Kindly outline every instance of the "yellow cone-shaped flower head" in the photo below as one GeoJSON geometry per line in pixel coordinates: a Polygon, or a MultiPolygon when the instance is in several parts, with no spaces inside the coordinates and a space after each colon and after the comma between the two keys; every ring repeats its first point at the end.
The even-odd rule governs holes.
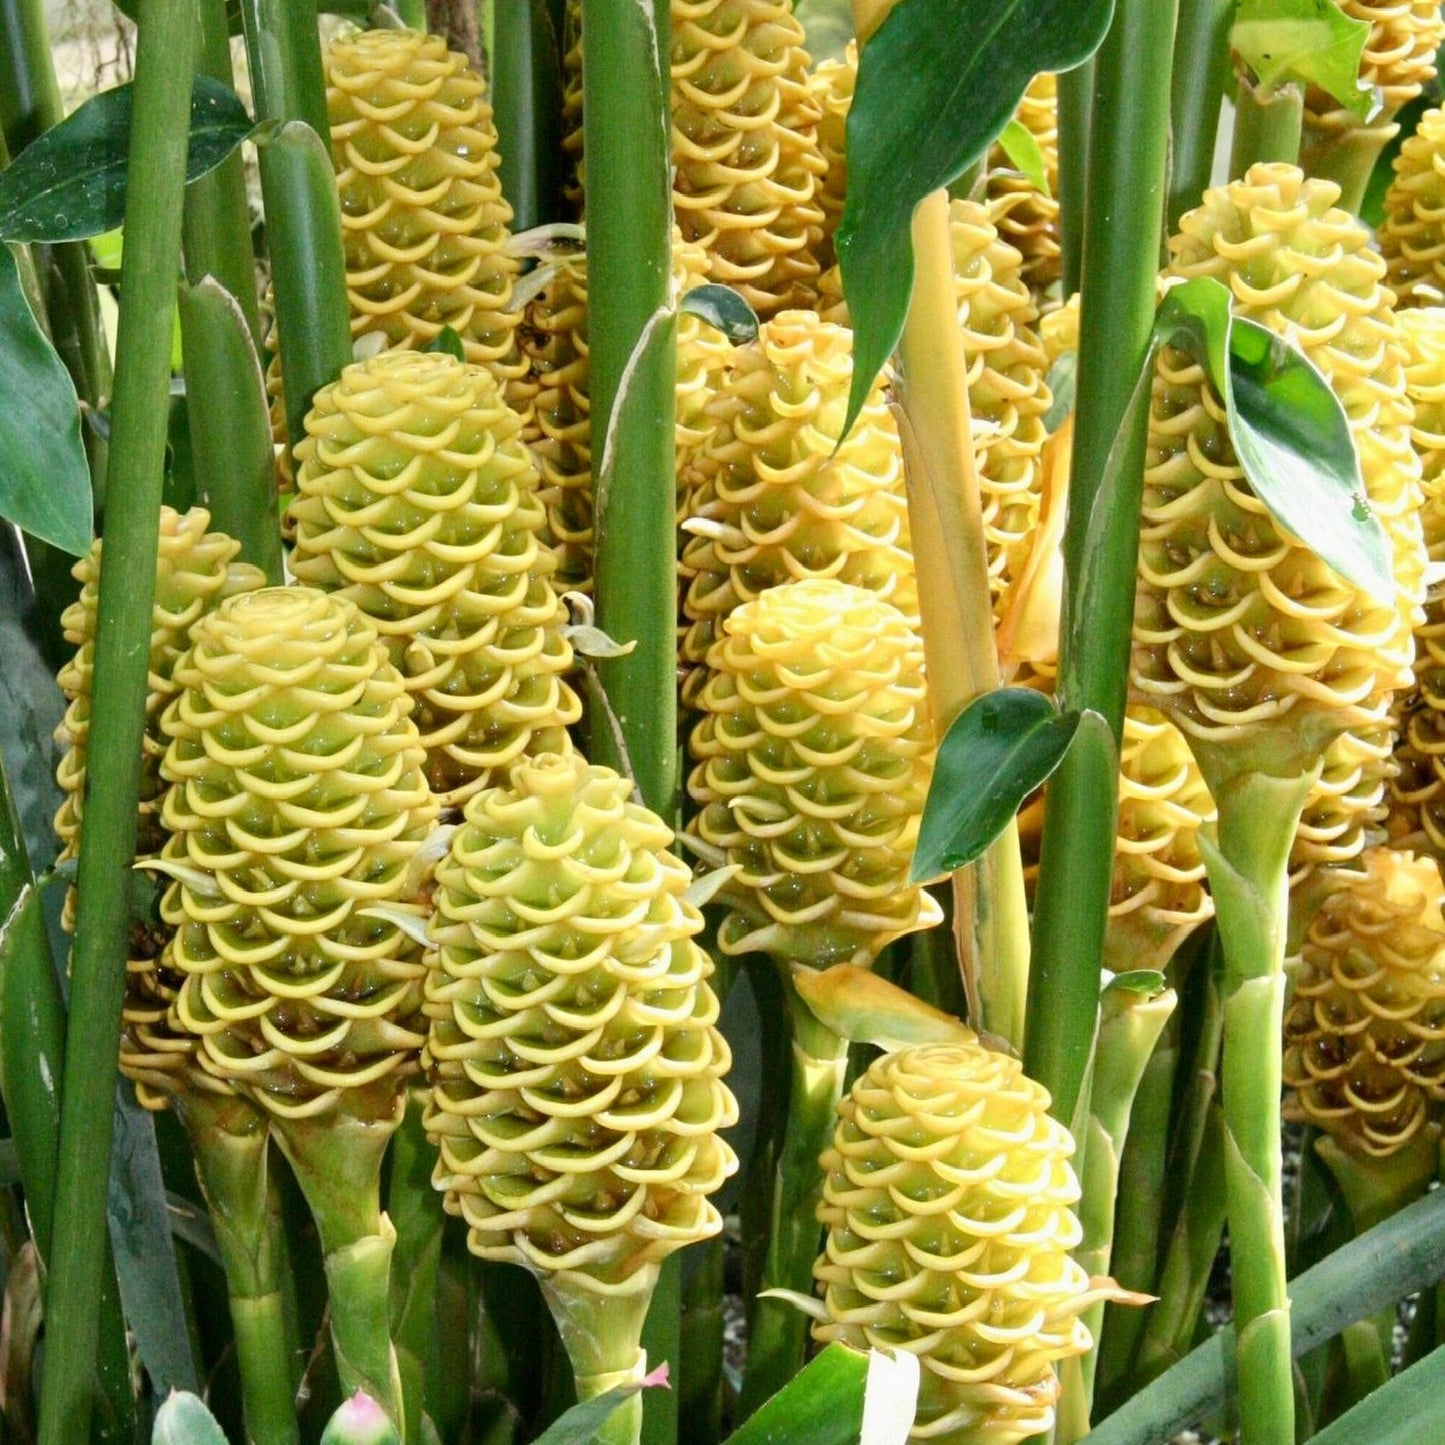
{"type": "Polygon", "coordinates": [[[975,458],[983,506],[990,586],[997,614],[1007,585],[1021,570],[1040,511],[1043,449],[1047,438],[1044,417],[1053,402],[1046,381],[1047,361],[1035,327],[1039,315],[1022,276],[1023,258],[999,233],[983,205],[955,199],[949,211],[958,314],[968,372],[969,404],[976,431],[975,458]]]}
{"type": "Polygon", "coordinates": [[[293,568],[301,581],[346,596],[371,619],[413,696],[430,785],[447,803],[462,800],[525,752],[566,748],[566,727],[580,717],[580,702],[564,678],[573,656],[563,629],[566,611],[548,581],[554,564],[544,540],[545,515],[531,458],[519,435],[521,426],[487,371],[442,354],[393,351],[347,367],[339,381],[318,393],[298,455],[300,499],[292,509],[297,539],[293,568]]]}
{"type": "Polygon", "coordinates": [[[353,335],[380,332],[391,346],[423,347],[449,325],[462,339],[469,361],[489,366],[503,381],[519,378],[526,369],[515,348],[516,315],[509,310],[517,262],[505,252],[513,212],[499,189],[496,133],[483,84],[462,54],[448,50],[444,39],[405,29],[344,33],[332,42],[325,57],[332,150],[340,190],[353,335]]]}
{"type": "Polygon", "coordinates": [[[284,1118],[323,1114],[346,1098],[352,1111],[390,1119],[403,1079],[420,1057],[422,950],[393,922],[363,915],[368,906],[393,905],[407,894],[409,868],[437,813],[422,776],[423,758],[402,677],[388,661],[373,624],[345,599],[303,587],[265,589],[231,599],[195,626],[192,647],[174,671],[181,690],[164,713],[166,795],[162,820],[171,834],[163,858],[175,880],[163,900],[162,915],[177,930],[163,961],[185,978],[171,1011],[172,1026],[199,1038],[197,1062],[212,1077],[284,1118]]]}
{"type": "Polygon", "coordinates": [[[582,32],[583,8],[582,0],[566,0],[562,36],[563,100],[562,120],[563,149],[568,159],[568,174],[564,184],[564,193],[568,202],[579,215],[583,210],[585,191],[583,116],[582,32]]]}
{"type": "Polygon", "coordinates": [[[1421,117],[1415,133],[1406,139],[1393,163],[1394,178],[1386,193],[1383,218],[1378,231],[1379,246],[1386,259],[1388,284],[1396,291],[1399,306],[1405,307],[1439,300],[1445,289],[1445,109],[1432,108],[1421,117]]]}
{"type": "Polygon", "coordinates": [[[816,139],[820,108],[809,92],[803,33],[788,0],[673,0],[671,18],[671,90],[675,212],[685,238],[698,241],[709,254],[712,280],[736,287],[760,315],[811,304],[818,274],[817,248],[822,236],[823,213],[814,193],[827,167],[816,139]]]}
{"type": "MultiPolygon", "coordinates": [[[[200,507],[181,514],[163,505],[160,516],[136,850],[141,859],[159,853],[166,839],[160,816],[164,786],[159,769],[165,745],[160,732],[161,713],[177,690],[174,667],[188,645],[193,624],[229,596],[263,587],[265,580],[258,568],[235,560],[241,544],[223,533],[209,531],[209,513],[200,507]]],[[[131,927],[120,1051],[121,1068],[136,1083],[138,1100],[148,1107],[161,1108],[193,1054],[194,1040],[177,1034],[166,1025],[169,1006],[179,980],[158,962],[167,931],[131,927]]],[[[61,617],[67,640],[78,649],[57,679],[70,702],[56,739],[66,748],[57,776],[66,797],[54,821],[65,861],[78,855],[85,788],[93,682],[94,646],[103,545],[98,539],[72,572],[82,584],[81,595],[61,617]]],[[[73,929],[76,896],[68,892],[63,922],[73,929]]]]}
{"type": "Polygon", "coordinates": [[[877,1059],[842,1100],[833,1145],[823,1156],[825,1248],[813,1270],[828,1316],[812,1329],[816,1340],[908,1350],[920,1357],[921,1384],[912,1440],[959,1445],[1008,1445],[1051,1430],[1059,1387],[1053,1365],[1088,1349],[1091,1339],[1079,1316],[1095,1298],[1083,1269],[1069,1255],[1082,1239],[1074,1208],[1081,1194],[1070,1161],[1075,1146],[1067,1130],[1048,1115],[1049,1095],[1012,1058],[975,1042],[913,1046],[877,1059]]]}
{"type": "Polygon", "coordinates": [[[907,881],[935,753],[919,639],[898,610],[869,592],[828,579],[773,587],[732,614],[708,657],[709,679],[699,699],[704,715],[693,734],[690,793],[703,807],[692,828],[741,870],[723,889],[731,910],[719,933],[720,946],[728,953],[757,951],[820,968],[842,961],[867,966],[890,939],[938,922],[939,910],[929,894],[907,881]]]}
{"type": "MultiPolygon", "coordinates": [[[[1398,718],[1400,737],[1394,758],[1400,773],[1391,783],[1390,832],[1392,839],[1440,859],[1445,858],[1445,587],[1437,582],[1430,589],[1423,622],[1416,627],[1416,688],[1400,700],[1398,718]]],[[[1406,371],[1408,392],[1415,408],[1410,438],[1421,461],[1425,503],[1420,516],[1431,563],[1445,563],[1445,308],[1428,307],[1401,312],[1401,330],[1409,354],[1406,371]]]]}
{"type": "Polygon", "coordinates": [[[1306,180],[1294,166],[1254,166],[1246,179],[1210,192],[1171,242],[1173,276],[1214,276],[1232,289],[1235,311],[1287,336],[1315,362],[1340,397],[1357,444],[1367,496],[1392,542],[1396,596],[1375,600],[1339,577],[1304,544],[1277,526],[1246,481],[1231,446],[1222,403],[1191,356],[1166,348],[1158,362],[1151,410],[1134,637],[1133,685],[1141,698],[1162,709],[1199,744],[1225,749],[1238,765],[1295,771],[1344,727],[1359,731],[1386,726],[1391,693],[1410,681],[1411,630],[1422,600],[1425,556],[1419,520],[1419,463],[1410,445],[1402,346],[1378,258],[1362,225],[1333,204],[1338,191],[1332,183],[1306,180]]]}
{"type": "MultiPolygon", "coordinates": [[[[761,326],[757,341],[738,349],[710,410],[714,430],[693,458],[681,569],[687,586],[683,608],[689,627],[681,648],[686,663],[702,664],[727,614],[769,588],[791,580],[833,577],[891,600],[916,626],[919,605],[911,555],[901,450],[896,425],[878,386],[841,446],[834,450],[844,420],[852,374],[851,332],[804,312],[788,312],[761,326]]],[[[691,703],[701,682],[700,674],[686,683],[683,696],[691,703]]]]}
{"type": "Polygon", "coordinates": [[[1060,277],[1058,112],[1056,75],[1046,71],[1035,76],[1022,97],[1015,117],[1031,135],[1042,153],[1047,192],[1037,189],[1032,181],[1018,173],[1001,146],[996,145],[990,155],[986,200],[990,220],[996,225],[1001,236],[1023,256],[1023,277],[1034,297],[1041,300],[1060,277]]]}
{"type": "Polygon", "coordinates": [[[735,1168],[735,1157],[717,1132],[736,1121],[736,1105],[724,1082],[730,1054],[718,1030],[710,961],[696,940],[704,921],[685,897],[690,870],[668,851],[673,833],[654,813],[631,801],[628,781],[575,755],[522,760],[506,785],[475,795],[437,873],[436,910],[429,928],[438,956],[427,985],[427,1065],[434,1088],[425,1123],[441,1148],[434,1180],[469,1226],[469,1245],[480,1257],[520,1263],[545,1276],[563,1272],[581,1289],[608,1295],[650,1290],[659,1262],[674,1249],[718,1233],[721,1219],[708,1197],[735,1168]]]}
{"type": "Polygon", "coordinates": [[[1293,1112],[1356,1151],[1375,1156],[1389,1155],[1407,1144],[1445,1097],[1445,930],[1440,873],[1434,860],[1378,847],[1365,854],[1363,875],[1346,881],[1326,899],[1307,936],[1285,1028],[1284,1078],[1294,1091],[1293,1112]]]}

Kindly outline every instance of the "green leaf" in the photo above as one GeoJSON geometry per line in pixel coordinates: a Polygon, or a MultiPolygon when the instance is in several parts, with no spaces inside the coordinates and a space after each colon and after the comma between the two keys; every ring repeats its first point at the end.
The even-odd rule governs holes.
{"type": "Polygon", "coordinates": [[[914,1417],[918,1378],[916,1357],[900,1351],[893,1361],[875,1351],[865,1354],[832,1342],[729,1437],[729,1445],[869,1445],[903,1445],[914,1417]]]}
{"type": "Polygon", "coordinates": [[[1436,1445],[1440,1435],[1439,1402],[1445,1389],[1445,1345],[1395,1376],[1311,1438],[1315,1445],[1353,1445],[1366,1440],[1372,1445],[1436,1445]]]}
{"type": "MultiPolygon", "coordinates": [[[[125,183],[132,108],[132,86],[127,84],[102,92],[78,108],[69,118],[34,141],[0,175],[0,236],[7,240],[55,242],[86,239],[118,227],[124,217],[125,183]]],[[[210,77],[196,76],[192,97],[187,179],[192,182],[219,165],[250,132],[253,124],[240,100],[230,89],[210,77]]]]}
{"type": "Polygon", "coordinates": [[[1052,400],[1044,419],[1045,430],[1051,435],[1059,428],[1073,410],[1075,402],[1078,361],[1078,351],[1072,350],[1063,353],[1050,368],[1046,379],[1052,400]]]}
{"type": "Polygon", "coordinates": [[[1212,278],[1196,278],[1170,290],[1160,310],[1156,332],[1166,343],[1183,347],[1197,357],[1226,406],[1231,442],[1251,487],[1279,525],[1310,547],[1344,579],[1380,601],[1391,599],[1394,589],[1390,544],[1383,527],[1368,502],[1357,453],[1342,404],[1313,364],[1283,338],[1254,322],[1231,316],[1229,290],[1212,278]]]}
{"type": "Polygon", "coordinates": [[[0,396],[10,399],[0,410],[0,517],[69,554],[80,557],[89,549],[92,532],[91,482],[81,434],[79,401],[69,374],[35,318],[22,289],[16,260],[9,247],[0,243],[0,396]]]}
{"type": "Polygon", "coordinates": [[[1049,697],[1030,688],[1005,688],[986,693],[969,705],[954,721],[940,745],[922,819],[910,876],[911,883],[926,881],[974,862],[999,835],[1027,796],[1051,776],[1061,762],[1080,724],[1081,713],[1058,713],[1049,697]]]}
{"type": "Polygon", "coordinates": [[[1168,985],[1165,975],[1157,970],[1137,969],[1116,974],[1109,978],[1104,991],[1108,993],[1124,993],[1153,997],[1164,991],[1168,985]]]}
{"type": "Polygon", "coordinates": [[[844,436],[852,426],[874,382],[902,334],[913,280],[911,222],[914,209],[930,193],[947,186],[983,155],[1011,117],[1036,71],[1070,69],[1087,59],[1107,32],[1114,0],[906,0],[900,0],[861,51],[855,98],[847,118],[848,195],[836,243],[854,327],[854,372],[844,436]]]}
{"type": "Polygon", "coordinates": [[[461,337],[455,329],[448,325],[443,327],[437,335],[422,349],[429,353],[444,353],[461,362],[466,363],[466,353],[461,337]]]}
{"type": "Polygon", "coordinates": [[[1333,0],[1240,0],[1229,37],[1233,53],[1249,67],[1261,88],[1269,92],[1292,82],[1319,87],[1363,119],[1374,105],[1373,89],[1361,86],[1359,73],[1370,30],[1370,22],[1349,18],[1333,0]]]}
{"type": "Polygon", "coordinates": [[[161,1407],[156,1418],[150,1445],[227,1445],[224,1433],[212,1414],[196,1395],[188,1392],[174,1391],[161,1407]]]}
{"type": "Polygon", "coordinates": [[[696,315],[723,334],[734,345],[746,344],[757,338],[759,322],[756,314],[746,300],[733,288],[720,284],[704,284],[689,291],[679,300],[680,313],[696,315]]]}
{"type": "Polygon", "coordinates": [[[668,1387],[668,1366],[663,1364],[640,1381],[620,1385],[588,1400],[580,1402],[567,1411],[536,1439],[533,1445],[589,1445],[597,1431],[617,1407],[644,1388],[668,1387]]]}
{"type": "Polygon", "coordinates": [[[1014,168],[1021,172],[1034,188],[1045,196],[1051,195],[1047,174],[1047,164],[1042,150],[1034,134],[1020,121],[1015,118],[1007,123],[999,138],[999,144],[1014,168]]]}

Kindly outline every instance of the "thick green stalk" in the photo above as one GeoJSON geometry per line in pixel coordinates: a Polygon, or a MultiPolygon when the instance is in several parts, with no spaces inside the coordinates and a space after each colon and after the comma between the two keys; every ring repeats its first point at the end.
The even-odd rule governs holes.
{"type": "Polygon", "coordinates": [[[1199,204],[1210,181],[1223,98],[1230,71],[1228,33],[1234,7],[1233,0],[1179,0],[1171,89],[1171,166],[1166,224],[1171,235],[1177,228],[1180,216],[1199,204]]]}
{"type": "Polygon", "coordinates": [[[1066,299],[1078,291],[1081,282],[1086,199],[1087,195],[1089,138],[1095,62],[1092,58],[1074,69],[1059,74],[1057,80],[1060,228],[1062,293],[1066,299]]]}
{"type": "Polygon", "coordinates": [[[1246,771],[1224,780],[1209,779],[1219,812],[1217,843],[1204,832],[1199,841],[1206,862],[1225,959],[1222,1095],[1225,1127],[1226,1178],[1243,1445],[1290,1445],[1294,1438],[1294,1406],[1283,1219],[1280,1125],[1281,1035],[1286,984],[1284,958],[1288,918],[1288,856],[1307,793],[1319,771],[1319,763],[1301,777],[1281,779],[1246,771]]]}
{"type": "Polygon", "coordinates": [[[240,1372],[247,1445],[296,1445],[299,1436],[283,1296],[283,1277],[273,1237],[267,1162],[269,1142],[267,1121],[255,1106],[236,1097],[211,1095],[196,1089],[177,1101],[191,1142],[199,1182],[206,1199],[225,1273],[240,1372]]]}
{"type": "Polygon", "coordinates": [[[1339,133],[1331,133],[1322,143],[1314,144],[1307,126],[1301,149],[1301,165],[1308,175],[1333,181],[1341,187],[1338,205],[1357,214],[1363,202],[1374,169],[1385,149],[1398,130],[1392,114],[1381,113],[1366,124],[1356,124],[1339,133]]]}
{"type": "Polygon", "coordinates": [[[324,72],[320,49],[316,0],[241,0],[240,5],[257,119],[304,120],[323,141],[330,135],[324,72]]]}
{"type": "MultiPolygon", "coordinates": [[[[824,1182],[818,1159],[832,1139],[847,1066],[847,1044],[815,1019],[792,987],[788,987],[788,1006],[794,1029],[793,1062],[787,1125],[779,1158],[763,1287],[812,1294],[812,1270],[818,1254],[821,1228],[816,1217],[824,1182]]],[[[754,1301],[749,1330],[749,1354],[738,1409],[738,1419],[745,1419],[791,1379],[804,1362],[808,1335],[808,1319],[787,1300],[762,1297],[754,1301]]]]}
{"type": "MultiPolygon", "coordinates": [[[[256,273],[242,155],[237,150],[210,173],[192,183],[187,190],[183,229],[186,278],[194,287],[207,275],[214,277],[236,300],[258,351],[263,342],[256,288],[256,273]]],[[[200,30],[196,70],[232,88],[235,82],[230,50],[226,0],[199,0],[200,30]]],[[[185,346],[188,360],[192,348],[185,346]]]]}
{"type": "Polygon", "coordinates": [[[49,1339],[39,1434],[41,1445],[71,1445],[86,1438],[91,1412],[90,1382],[97,1346],[97,1302],[104,1259],[107,1171],[96,1163],[109,1157],[127,938],[129,876],[134,855],[147,689],[147,667],[166,433],[171,331],[181,228],[194,30],[190,0],[142,0],[125,218],[130,254],[120,312],[106,550],[98,607],[90,749],[106,766],[91,768],[78,874],[78,900],[55,1212],[55,1237],[46,1303],[49,1339]]]}
{"type": "MultiPolygon", "coordinates": [[[[588,246],[591,425],[598,480],[595,508],[597,621],[614,639],[637,644],[627,656],[600,663],[600,676],[620,728],[625,760],[609,727],[592,718],[592,739],[598,762],[629,767],[643,802],[665,819],[675,816],[678,798],[676,654],[675,417],[676,318],[670,307],[671,207],[667,68],[669,7],[662,0],[589,0],[585,44],[585,141],[589,180],[588,246]]],[[[642,1342],[653,1363],[678,1359],[681,1324],[680,1259],[666,1264],[642,1342]]],[[[672,1392],[652,1391],[644,1408],[638,1398],[618,1416],[640,1413],[646,1445],[668,1445],[677,1435],[677,1402],[672,1392]]]]}
{"type": "Polygon", "coordinates": [[[1293,165],[1298,159],[1303,119],[1304,93],[1300,84],[1291,83],[1267,90],[1258,89],[1247,76],[1241,76],[1237,92],[1235,125],[1229,172],[1232,178],[1242,178],[1253,164],[1279,162],[1293,165]]]}
{"type": "Polygon", "coordinates": [[[513,230],[520,231],[562,218],[562,83],[559,40],[544,0],[499,0],[495,13],[492,99],[498,136],[502,191],[514,210],[513,230]]]}
{"type": "Polygon", "coordinates": [[[718,1237],[697,1248],[697,1267],[690,1273],[683,1292],[682,1347],[678,1381],[680,1418],[687,1422],[688,1445],[716,1445],[722,1438],[722,1415],[724,1388],[724,1311],[726,1242],[718,1237]]]}
{"type": "MultiPolygon", "coordinates": [[[[1121,736],[1127,683],[1147,415],[1140,407],[1126,438],[1119,436],[1150,347],[1163,212],[1176,0],[1118,0],[1112,24],[1096,60],[1089,152],[1090,175],[1100,178],[1087,197],[1076,421],[1064,551],[1067,582],[1061,638],[1060,701],[1065,709],[1092,709],[1106,718],[1116,746],[1121,736]],[[1090,556],[1089,522],[1107,482],[1109,521],[1090,556]]],[[[1112,871],[1112,850],[1098,842],[1114,836],[1117,802],[1117,762],[1106,747],[1074,747],[1049,785],[1035,920],[1024,1056],[1026,1071],[1051,1092],[1056,1118],[1073,1118],[1094,1028],[1112,871]]]]}
{"type": "MultiPolygon", "coordinates": [[[[1079,1215],[1084,1237],[1074,1256],[1091,1278],[1109,1274],[1122,1157],[1129,1136],[1135,1095],[1177,1001],[1172,988],[1150,996],[1119,988],[1108,988],[1102,999],[1098,1041],[1090,1090],[1089,1132],[1084,1154],[1079,1215]]],[[[1081,1440],[1088,1434],[1104,1305],[1100,1300],[1082,1316],[1095,1346],[1085,1355],[1071,1358],[1060,1369],[1062,1389],[1056,1436],[1059,1445],[1081,1440]]]]}
{"type": "Polygon", "coordinates": [[[741,1235],[743,1298],[749,1308],[763,1286],[774,1190],[779,1180],[777,1162],[786,1123],[792,1056],[786,996],[777,968],[761,955],[750,955],[746,964],[759,1018],[760,1096],[756,1132],[750,1157],[746,1161],[740,1186],[738,1207],[741,1235]]]}
{"type": "MultiPolygon", "coordinates": [[[[645,1280],[646,1271],[639,1271],[636,1288],[623,1295],[601,1295],[577,1283],[575,1275],[565,1272],[551,1272],[541,1279],[542,1290],[573,1367],[579,1401],[595,1397],[616,1386],[641,1378],[647,1364],[641,1341],[655,1280],[645,1280]]],[[[612,1413],[593,1436],[594,1445],[636,1445],[644,1429],[643,1395],[632,1396],[612,1413]]]]}
{"type": "Polygon", "coordinates": [[[325,1265],[333,1347],[343,1394],[362,1389],[383,1406],[401,1432],[405,1421],[398,1362],[390,1333],[390,1262],[397,1233],[380,1207],[380,1180],[383,1158],[400,1119],[400,1102],[393,1113],[374,1118],[336,1111],[321,1120],[272,1120],[272,1130],[289,1162],[317,1225],[325,1265]]]}
{"type": "Polygon", "coordinates": [[[410,28],[423,31],[427,30],[427,8],[424,0],[397,0],[393,7],[399,19],[410,28]]]}

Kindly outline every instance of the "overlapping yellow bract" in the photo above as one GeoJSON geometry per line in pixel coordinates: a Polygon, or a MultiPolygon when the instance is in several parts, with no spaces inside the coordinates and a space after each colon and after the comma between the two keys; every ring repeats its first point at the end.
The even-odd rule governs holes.
{"type": "Polygon", "coordinates": [[[1015,117],[1031,134],[1043,156],[1047,194],[1013,169],[1013,163],[997,144],[991,153],[986,199],[989,217],[1005,240],[1023,256],[1023,278],[1036,299],[1042,299],[1061,277],[1061,259],[1059,221],[1059,169],[1057,84],[1055,75],[1046,71],[1033,77],[1020,102],[1015,117]]]}
{"type": "Polygon", "coordinates": [[[427,983],[427,1067],[434,1086],[425,1124],[441,1148],[434,1180],[469,1227],[469,1247],[482,1257],[519,1263],[547,1275],[563,1272],[581,1290],[612,1296],[650,1290],[660,1261],[674,1249],[717,1233],[722,1222],[708,1197],[735,1168],[735,1157],[717,1132],[736,1121],[736,1104],[722,1080],[729,1064],[706,954],[696,940],[703,918],[685,898],[691,871],[668,851],[673,833],[657,816],[629,799],[629,781],[574,754],[522,760],[505,785],[475,795],[437,873],[436,912],[428,928],[438,957],[427,983]]]}
{"type": "Polygon", "coordinates": [[[1422,114],[1414,134],[1406,139],[1393,163],[1394,177],[1385,195],[1383,217],[1378,230],[1379,245],[1387,264],[1387,282],[1395,291],[1401,308],[1440,301],[1445,294],[1445,110],[1436,107],[1422,114]]]}
{"type": "Polygon", "coordinates": [[[1049,1116],[1047,1091],[1024,1075],[1017,1060],[975,1042],[913,1046],[877,1059],[843,1099],[832,1147],[823,1155],[825,1248],[813,1272],[823,1290],[827,1319],[813,1326],[816,1340],[913,1351],[920,1358],[921,1384],[911,1440],[957,1445],[1009,1445],[1051,1430],[1059,1389],[1054,1364],[1090,1349],[1089,1332],[1078,1316],[1100,1296],[1069,1253],[1083,1237],[1073,1209],[1081,1194],[1070,1161],[1075,1146],[1067,1130],[1049,1116]]]}

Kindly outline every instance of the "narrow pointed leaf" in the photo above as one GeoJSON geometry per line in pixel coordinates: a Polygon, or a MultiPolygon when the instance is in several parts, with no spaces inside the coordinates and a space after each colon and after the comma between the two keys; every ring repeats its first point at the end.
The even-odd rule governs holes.
{"type": "MultiPolygon", "coordinates": [[[[119,227],[124,217],[126,167],[133,99],[130,83],[100,93],[78,108],[69,118],[34,141],[0,176],[0,239],[55,242],[85,239],[119,227]]],[[[252,122],[239,98],[229,88],[209,77],[196,76],[192,98],[186,180],[194,181],[220,164],[252,129],[252,122]]]]}
{"type": "Polygon", "coordinates": [[[795,964],[791,980],[807,1007],[828,1029],[851,1042],[865,1042],[889,1051],[922,1043],[970,1041],[977,1036],[960,1020],[931,1005],[872,971],[849,964],[838,964],[822,970],[795,964]]]}
{"type": "Polygon", "coordinates": [[[1049,698],[1029,688],[1004,688],[982,695],[956,718],[940,745],[910,874],[913,882],[928,880],[970,864],[984,852],[1016,814],[1023,800],[1057,770],[1080,724],[1081,713],[1059,713],[1049,698]]]}
{"type": "Polygon", "coordinates": [[[730,287],[719,284],[706,284],[694,288],[683,296],[679,303],[679,312],[686,314],[694,314],[722,333],[734,345],[746,344],[756,338],[759,324],[757,315],[745,299],[730,287]]]}
{"type": "Polygon", "coordinates": [[[913,1418],[918,1378],[914,1375],[910,1392],[907,1378],[873,1373],[872,1357],[834,1342],[825,1347],[791,1382],[769,1399],[729,1438],[729,1445],[773,1445],[779,1441],[792,1445],[860,1445],[866,1418],[870,1427],[869,1445],[902,1445],[913,1418]],[[872,1411],[866,1409],[867,1396],[881,1390],[888,1408],[888,1415],[896,1433],[890,1436],[879,1432],[877,1403],[872,1411]]]}
{"type": "Polygon", "coordinates": [[[467,360],[464,346],[460,336],[450,325],[443,326],[441,330],[423,349],[430,353],[444,353],[463,363],[467,360]]]}
{"type": "Polygon", "coordinates": [[[861,51],[855,98],[847,118],[848,194],[836,243],[854,327],[854,368],[845,435],[901,336],[913,280],[911,216],[923,197],[947,185],[978,159],[1004,128],[1037,70],[1067,70],[1086,60],[1102,40],[1112,15],[1112,0],[922,0],[900,0],[861,51]]]}
{"type": "Polygon", "coordinates": [[[1033,187],[1046,196],[1051,194],[1047,176],[1047,166],[1043,152],[1034,134],[1018,119],[1010,119],[999,137],[999,144],[1013,167],[1023,174],[1033,187]]]}
{"type": "Polygon", "coordinates": [[[1364,118],[1373,103],[1372,89],[1360,85],[1359,72],[1370,29],[1369,21],[1350,18],[1333,0],[1240,0],[1230,37],[1231,50],[1250,68],[1262,88],[1271,89],[1292,82],[1318,86],[1347,108],[1364,118]]]}
{"type": "Polygon", "coordinates": [[[201,1400],[193,1393],[176,1391],[172,1393],[161,1407],[157,1415],[150,1445],[227,1445],[225,1436],[216,1420],[201,1400]]]}
{"type": "Polygon", "coordinates": [[[1435,1445],[1440,1435],[1439,1402],[1445,1389],[1445,1345],[1390,1379],[1312,1438],[1315,1445],[1355,1445],[1364,1440],[1373,1445],[1435,1445]]]}
{"type": "Polygon", "coordinates": [[[1391,598],[1394,587],[1389,539],[1368,501],[1357,452],[1342,404],[1313,364],[1283,338],[1252,321],[1231,315],[1229,290],[1211,278],[1196,278],[1170,290],[1161,308],[1157,329],[1162,339],[1195,354],[1227,408],[1231,442],[1251,487],[1279,525],[1310,547],[1344,579],[1382,601],[1391,598]]]}
{"type": "Polygon", "coordinates": [[[536,1439],[535,1445],[589,1445],[599,1428],[621,1404],[644,1388],[668,1387],[668,1368],[664,1364],[641,1381],[616,1386],[600,1395],[579,1403],[567,1411],[536,1439]]]}
{"type": "Polygon", "coordinates": [[[0,409],[0,517],[71,555],[80,556],[89,548],[92,531],[91,483],[82,439],[79,404],[72,379],[31,311],[21,285],[16,260],[9,247],[0,242],[0,396],[8,399],[0,409]]]}

